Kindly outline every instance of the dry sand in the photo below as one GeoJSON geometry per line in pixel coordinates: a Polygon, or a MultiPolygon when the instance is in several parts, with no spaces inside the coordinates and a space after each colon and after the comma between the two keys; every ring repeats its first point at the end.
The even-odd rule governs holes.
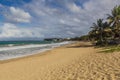
{"type": "Polygon", "coordinates": [[[119,52],[106,54],[104,53],[97,53],[98,49],[96,49],[90,45],[87,45],[90,43],[81,42],[79,43],[73,44],[71,45],[58,48],[48,51],[44,53],[28,57],[17,59],[10,60],[6,61],[1,61],[0,64],[0,80],[120,80],[120,54],[119,52]]]}

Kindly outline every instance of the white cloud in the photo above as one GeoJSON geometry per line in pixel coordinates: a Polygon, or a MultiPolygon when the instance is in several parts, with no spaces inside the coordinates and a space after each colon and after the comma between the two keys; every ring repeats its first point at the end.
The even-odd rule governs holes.
{"type": "Polygon", "coordinates": [[[34,38],[45,37],[42,35],[41,34],[39,31],[41,31],[41,29],[35,28],[22,28],[10,23],[4,23],[3,27],[2,25],[0,30],[1,34],[0,32],[0,38],[27,38],[36,37],[34,38]]]}
{"type": "Polygon", "coordinates": [[[2,7],[2,4],[0,4],[0,7],[2,7]]]}
{"type": "Polygon", "coordinates": [[[81,7],[78,6],[74,3],[70,3],[68,4],[67,5],[68,9],[73,12],[78,13],[81,11],[81,7]]]}
{"type": "MultiPolygon", "coordinates": [[[[62,8],[60,7],[51,7],[51,3],[50,5],[51,2],[55,2],[54,0],[46,1],[36,0],[38,1],[34,0],[26,7],[29,7],[33,14],[37,16],[35,18],[34,16],[34,21],[39,25],[46,26],[50,26],[46,28],[39,26],[39,28],[46,29],[49,31],[43,33],[43,34],[47,34],[50,36],[54,35],[56,35],[56,37],[61,35],[62,37],[65,36],[70,36],[72,35],[67,33],[70,32],[71,32],[73,36],[79,36],[83,34],[88,32],[89,31],[92,24],[94,22],[99,18],[104,18],[107,16],[105,15],[110,13],[112,8],[118,4],[120,4],[120,1],[118,0],[89,0],[84,3],[81,5],[76,4],[75,1],[76,0],[60,0],[62,1],[56,0],[56,4],[58,4],[63,7],[62,8]],[[52,34],[50,35],[49,34],[50,32],[52,34]]],[[[52,5],[53,6],[53,3],[52,5]]]]}
{"type": "MultiPolygon", "coordinates": [[[[30,22],[31,19],[31,25],[32,23],[33,27],[28,27],[30,26],[23,28],[25,27],[18,26],[11,24],[8,25],[15,26],[15,28],[14,29],[11,27],[4,30],[2,29],[2,37],[7,36],[5,37],[18,37],[18,35],[22,37],[28,36],[33,37],[35,37],[34,36],[43,38],[44,37],[64,37],[79,36],[89,31],[92,24],[94,22],[99,18],[106,18],[106,14],[112,13],[111,12],[111,8],[112,10],[114,6],[119,5],[120,5],[120,1],[118,0],[79,0],[33,0],[29,3],[19,8],[11,7],[10,8],[10,13],[8,10],[8,13],[6,17],[9,23],[12,22],[30,22]],[[75,1],[80,2],[85,2],[83,3],[77,4],[75,1]],[[7,30],[8,31],[12,33],[9,33],[9,36],[6,34],[8,34],[7,30]],[[32,15],[32,19],[31,17],[32,15]],[[11,29],[12,28],[12,31],[11,29]]],[[[5,27],[6,22],[2,28],[5,27]]]]}
{"type": "Polygon", "coordinates": [[[65,21],[62,19],[60,19],[60,23],[63,24],[65,24],[65,21]]]}
{"type": "Polygon", "coordinates": [[[19,8],[11,7],[8,9],[10,10],[10,14],[5,15],[6,19],[12,22],[18,22],[29,23],[31,19],[31,15],[27,12],[26,12],[23,10],[19,8]]]}

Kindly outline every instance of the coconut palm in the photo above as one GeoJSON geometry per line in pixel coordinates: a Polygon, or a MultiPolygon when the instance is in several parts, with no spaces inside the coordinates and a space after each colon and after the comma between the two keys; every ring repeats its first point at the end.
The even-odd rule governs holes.
{"type": "Polygon", "coordinates": [[[108,19],[110,24],[113,29],[114,34],[115,32],[114,38],[118,38],[118,36],[120,40],[120,4],[119,6],[115,6],[113,9],[111,14],[108,14],[107,20],[108,19]]]}
{"type": "Polygon", "coordinates": [[[112,30],[110,26],[109,28],[109,23],[107,22],[103,22],[103,19],[99,19],[98,18],[97,23],[93,23],[93,27],[90,27],[93,29],[89,32],[90,38],[90,39],[94,40],[97,44],[102,44],[103,46],[104,43],[108,43],[108,40],[112,38],[111,34],[112,36],[112,30]]]}
{"type": "Polygon", "coordinates": [[[94,40],[96,40],[100,42],[103,42],[103,19],[99,19],[98,18],[97,23],[93,23],[93,27],[92,28],[91,26],[92,30],[90,33],[93,38],[94,36],[94,40]]]}
{"type": "Polygon", "coordinates": [[[109,16],[107,18],[112,26],[117,27],[120,21],[120,4],[119,6],[115,6],[112,11],[111,14],[106,14],[109,16]]]}

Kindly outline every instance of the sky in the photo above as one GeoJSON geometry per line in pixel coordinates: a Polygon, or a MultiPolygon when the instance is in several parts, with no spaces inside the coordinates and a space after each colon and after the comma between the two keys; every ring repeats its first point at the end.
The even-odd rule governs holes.
{"type": "Polygon", "coordinates": [[[82,35],[87,34],[87,33],[92,25],[93,22],[97,22],[95,21],[100,18],[106,19],[106,14],[110,14],[111,13],[111,9],[117,5],[120,5],[120,1],[118,0],[0,0],[0,40],[12,40],[19,39],[17,40],[32,39],[37,39],[52,38],[57,37],[61,38],[81,36],[82,35]]]}

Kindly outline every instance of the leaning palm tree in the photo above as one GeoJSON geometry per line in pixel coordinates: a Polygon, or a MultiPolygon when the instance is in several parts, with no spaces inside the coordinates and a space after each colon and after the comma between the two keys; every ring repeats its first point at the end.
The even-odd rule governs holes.
{"type": "Polygon", "coordinates": [[[114,37],[114,34],[112,30],[112,26],[111,28],[108,22],[104,22],[103,25],[103,39],[106,46],[110,41],[111,43],[111,39],[112,41],[114,37]]]}
{"type": "Polygon", "coordinates": [[[120,40],[120,4],[119,6],[115,6],[112,11],[110,15],[109,13],[107,19],[108,19],[110,24],[113,29],[114,34],[115,32],[114,38],[115,36],[114,40],[117,36],[118,39],[118,36],[120,40]]]}
{"type": "Polygon", "coordinates": [[[106,14],[108,15],[107,19],[108,19],[110,24],[112,25],[110,26],[117,27],[120,21],[120,5],[115,7],[114,7],[111,14],[106,14]]]}
{"type": "Polygon", "coordinates": [[[89,32],[90,38],[90,39],[95,40],[93,41],[97,44],[99,44],[103,45],[108,43],[108,39],[109,41],[112,37],[111,34],[112,36],[112,31],[111,27],[110,27],[108,22],[103,22],[103,19],[99,19],[98,18],[97,23],[93,23],[93,26],[91,28],[93,29],[89,32]]]}
{"type": "Polygon", "coordinates": [[[97,43],[100,43],[98,42],[102,43],[103,41],[103,19],[99,19],[98,18],[97,23],[93,23],[93,26],[91,27],[92,29],[89,33],[90,37],[97,43]]]}

